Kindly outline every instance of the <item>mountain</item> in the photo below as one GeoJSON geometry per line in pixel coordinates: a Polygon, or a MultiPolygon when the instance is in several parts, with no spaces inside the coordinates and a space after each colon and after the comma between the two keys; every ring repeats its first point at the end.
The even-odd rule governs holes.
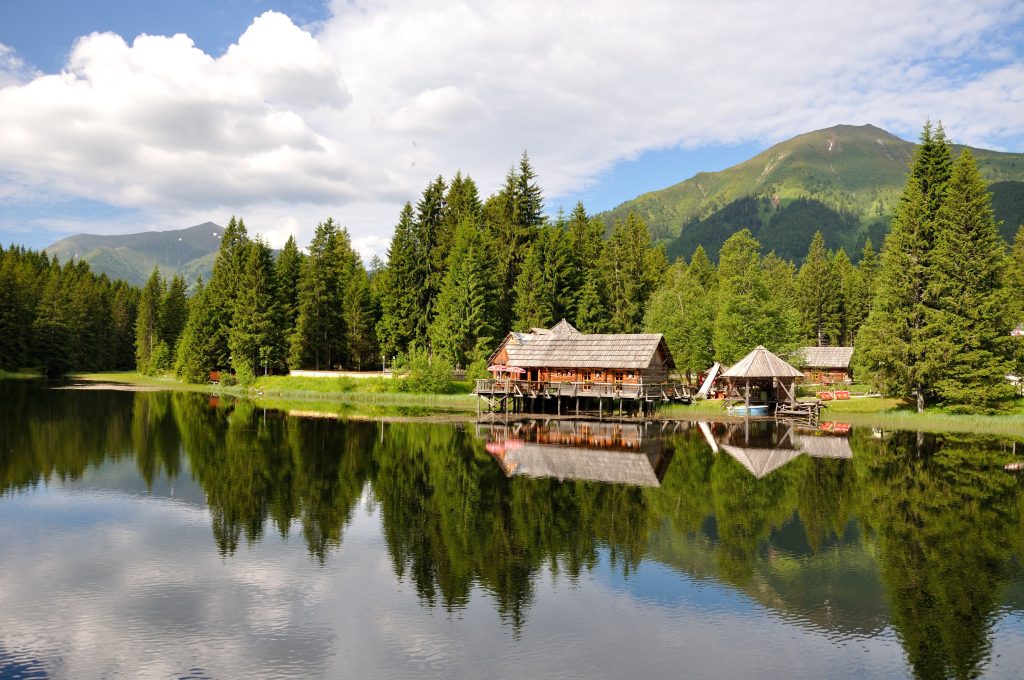
{"type": "Polygon", "coordinates": [[[199,275],[208,281],[220,242],[219,237],[224,228],[209,221],[186,229],[148,232],[123,235],[95,235],[81,234],[63,239],[46,248],[46,252],[64,262],[74,257],[86,260],[94,271],[105,273],[112,279],[119,278],[138,285],[143,285],[156,265],[163,276],[168,277],[181,273],[191,285],[199,275]]]}
{"type": "MultiPolygon", "coordinates": [[[[778,144],[744,162],[720,172],[703,172],[673,186],[644,194],[600,215],[608,225],[634,211],[645,219],[655,239],[665,242],[670,259],[690,255],[699,243],[713,256],[732,233],[749,227],[765,249],[796,260],[804,258],[813,233],[821,229],[829,248],[844,247],[855,258],[867,237],[871,238],[877,250],[890,224],[916,145],[873,125],[840,125],[798,136],[778,144]]],[[[984,177],[989,181],[998,220],[1003,220],[1002,232],[1010,238],[1024,219],[1024,155],[971,148],[984,177]]],[[[966,147],[953,145],[954,157],[966,147]]]]}

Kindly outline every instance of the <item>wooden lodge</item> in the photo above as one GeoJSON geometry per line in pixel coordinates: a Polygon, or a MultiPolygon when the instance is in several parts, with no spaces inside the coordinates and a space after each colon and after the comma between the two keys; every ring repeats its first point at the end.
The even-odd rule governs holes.
{"type": "Polygon", "coordinates": [[[851,382],[853,373],[851,365],[854,347],[805,347],[798,350],[799,366],[807,383],[825,385],[851,382]]]}
{"type": "Polygon", "coordinates": [[[690,401],[689,389],[668,377],[676,366],[662,334],[583,334],[563,319],[551,329],[532,329],[529,333],[511,332],[487,361],[494,378],[477,381],[474,391],[486,405],[488,410],[542,413],[596,412],[600,416],[618,411],[622,413],[648,413],[656,402],[690,401]]]}

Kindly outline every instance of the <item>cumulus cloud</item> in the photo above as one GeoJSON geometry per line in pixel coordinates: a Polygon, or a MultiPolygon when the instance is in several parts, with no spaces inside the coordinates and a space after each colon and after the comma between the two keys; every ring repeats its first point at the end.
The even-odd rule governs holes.
{"type": "Polygon", "coordinates": [[[222,57],[207,56],[185,36],[139,36],[129,45],[119,35],[95,34],[79,39],[63,73],[24,78],[0,90],[0,171],[29,191],[40,187],[141,209],[170,220],[198,213],[205,219],[236,213],[274,233],[290,218],[304,240],[328,214],[351,227],[354,241],[379,253],[404,200],[413,200],[431,177],[462,169],[490,192],[526,148],[549,196],[579,190],[616,163],[653,149],[773,141],[836,123],[875,123],[912,137],[927,116],[942,120],[956,141],[994,147],[1019,144],[1024,134],[1024,71],[1016,32],[1024,22],[1024,6],[1014,0],[968,3],[946,0],[763,3],[749,0],[721,3],[597,0],[587,3],[379,0],[333,1],[333,16],[309,34],[278,13],[263,14],[222,57]]]}

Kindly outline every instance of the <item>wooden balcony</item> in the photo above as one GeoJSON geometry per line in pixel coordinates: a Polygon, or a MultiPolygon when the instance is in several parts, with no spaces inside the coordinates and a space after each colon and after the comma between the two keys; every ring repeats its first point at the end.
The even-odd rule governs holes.
{"type": "Polygon", "coordinates": [[[472,392],[480,396],[507,396],[525,398],[599,398],[656,401],[679,401],[688,403],[692,400],[689,388],[678,382],[655,383],[583,382],[478,379],[472,392]]]}

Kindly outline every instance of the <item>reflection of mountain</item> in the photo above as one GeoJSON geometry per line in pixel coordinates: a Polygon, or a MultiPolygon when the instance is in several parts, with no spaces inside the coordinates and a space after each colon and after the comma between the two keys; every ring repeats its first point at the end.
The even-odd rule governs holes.
{"type": "Polygon", "coordinates": [[[550,422],[533,421],[504,424],[478,424],[478,435],[486,439],[486,448],[507,476],[521,475],[529,477],[579,480],[647,487],[658,487],[671,459],[660,437],[647,436],[646,425],[638,423],[608,423],[589,421],[558,420],[550,422]]]}
{"type": "Polygon", "coordinates": [[[760,479],[803,454],[816,458],[850,459],[853,455],[847,435],[830,435],[798,431],[794,424],[777,424],[766,421],[747,421],[743,423],[714,423],[709,430],[714,441],[708,440],[713,449],[723,450],[743,465],[751,474],[760,479]]]}

